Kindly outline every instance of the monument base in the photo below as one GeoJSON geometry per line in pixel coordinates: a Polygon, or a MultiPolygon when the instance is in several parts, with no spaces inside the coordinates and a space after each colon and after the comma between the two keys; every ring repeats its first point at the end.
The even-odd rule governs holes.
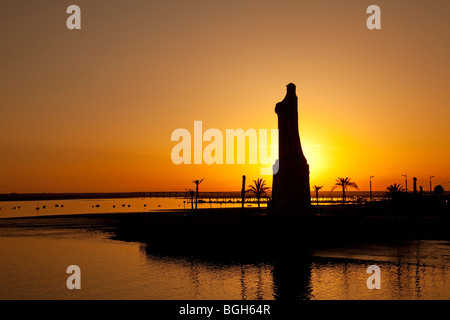
{"type": "Polygon", "coordinates": [[[311,197],[309,181],[309,165],[306,163],[302,163],[298,160],[294,161],[285,160],[282,167],[280,164],[280,169],[273,177],[272,209],[279,214],[303,214],[307,215],[311,210],[311,197]]]}

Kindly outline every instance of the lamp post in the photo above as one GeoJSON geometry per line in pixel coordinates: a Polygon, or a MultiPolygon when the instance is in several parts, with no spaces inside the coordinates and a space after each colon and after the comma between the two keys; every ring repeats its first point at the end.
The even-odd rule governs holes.
{"type": "Polygon", "coordinates": [[[432,194],[432,183],[431,179],[435,177],[431,175],[430,175],[429,179],[430,177],[430,194],[432,194]]]}
{"type": "Polygon", "coordinates": [[[246,177],[244,174],[242,177],[242,181],[241,198],[241,207],[242,213],[244,212],[245,200],[245,189],[246,177]]]}
{"type": "Polygon", "coordinates": [[[370,175],[369,179],[370,181],[370,202],[372,202],[372,184],[371,179],[375,176],[370,175]]]}
{"type": "Polygon", "coordinates": [[[403,175],[401,175],[405,177],[405,188],[406,194],[408,192],[407,185],[407,174],[406,173],[403,175]]]}

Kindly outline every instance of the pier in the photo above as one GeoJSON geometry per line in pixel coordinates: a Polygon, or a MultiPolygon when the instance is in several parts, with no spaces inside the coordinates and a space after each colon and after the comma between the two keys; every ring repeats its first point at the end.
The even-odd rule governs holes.
{"type": "MultiPolygon", "coordinates": [[[[192,197],[188,191],[152,191],[148,192],[133,192],[97,193],[18,193],[0,194],[0,202],[11,201],[31,201],[54,200],[98,199],[127,198],[173,198],[186,199],[189,204],[192,197]]],[[[241,203],[241,191],[199,191],[198,195],[199,203],[241,203]]],[[[323,191],[319,197],[319,205],[330,204],[338,204],[342,202],[342,194],[338,192],[323,191]]],[[[346,198],[346,203],[350,204],[352,203],[357,204],[369,202],[369,193],[362,191],[355,191],[353,192],[348,192],[346,198]]],[[[373,202],[382,200],[385,192],[373,191],[373,202]]],[[[256,199],[249,194],[248,195],[245,202],[252,203],[256,203],[256,199]]],[[[312,205],[316,204],[315,192],[311,191],[311,197],[312,205]]],[[[268,198],[262,198],[261,203],[267,203],[268,198]]],[[[270,190],[267,195],[271,197],[270,190]]]]}

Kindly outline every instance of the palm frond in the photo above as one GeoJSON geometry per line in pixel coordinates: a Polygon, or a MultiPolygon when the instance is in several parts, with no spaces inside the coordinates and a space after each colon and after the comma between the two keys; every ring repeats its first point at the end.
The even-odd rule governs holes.
{"type": "Polygon", "coordinates": [[[349,181],[348,186],[356,189],[359,190],[359,188],[356,183],[352,182],[350,182],[349,181]]]}
{"type": "Polygon", "coordinates": [[[198,185],[206,179],[204,178],[203,178],[199,180],[193,180],[192,183],[196,183],[194,184],[198,185]]]}
{"type": "Polygon", "coordinates": [[[249,185],[247,190],[246,191],[254,194],[256,198],[261,198],[264,194],[265,196],[266,192],[271,188],[269,187],[267,187],[266,184],[265,180],[261,178],[256,179],[258,180],[253,180],[253,185],[249,185]]]}
{"type": "Polygon", "coordinates": [[[324,187],[323,185],[321,186],[314,185],[313,187],[316,192],[320,190],[324,187]]]}

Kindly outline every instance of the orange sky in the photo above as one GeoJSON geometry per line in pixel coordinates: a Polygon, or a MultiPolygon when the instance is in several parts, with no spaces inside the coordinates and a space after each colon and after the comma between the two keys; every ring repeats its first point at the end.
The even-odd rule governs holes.
{"type": "Polygon", "coordinates": [[[429,175],[434,175],[433,185],[450,181],[449,163],[450,153],[450,82],[449,1],[298,1],[275,0],[94,1],[11,1],[3,5],[0,13],[1,59],[0,193],[180,190],[193,186],[192,179],[205,178],[201,190],[240,190],[242,173],[252,180],[259,176],[259,165],[174,165],[169,155],[176,143],[170,140],[172,131],[183,127],[193,132],[193,120],[202,120],[204,129],[269,129],[278,127],[274,104],[284,99],[286,83],[295,82],[299,99],[300,136],[311,170],[311,185],[322,185],[328,191],[338,176],[350,177],[364,190],[368,190],[370,174],[374,175],[373,190],[384,190],[389,184],[405,182],[401,174],[409,174],[408,188],[412,188],[412,177],[416,176],[424,190],[429,190],[429,175]],[[71,4],[80,5],[82,13],[82,30],[70,31],[66,28],[66,8],[71,4]],[[381,6],[382,30],[366,29],[366,9],[371,3],[381,6]]]}

